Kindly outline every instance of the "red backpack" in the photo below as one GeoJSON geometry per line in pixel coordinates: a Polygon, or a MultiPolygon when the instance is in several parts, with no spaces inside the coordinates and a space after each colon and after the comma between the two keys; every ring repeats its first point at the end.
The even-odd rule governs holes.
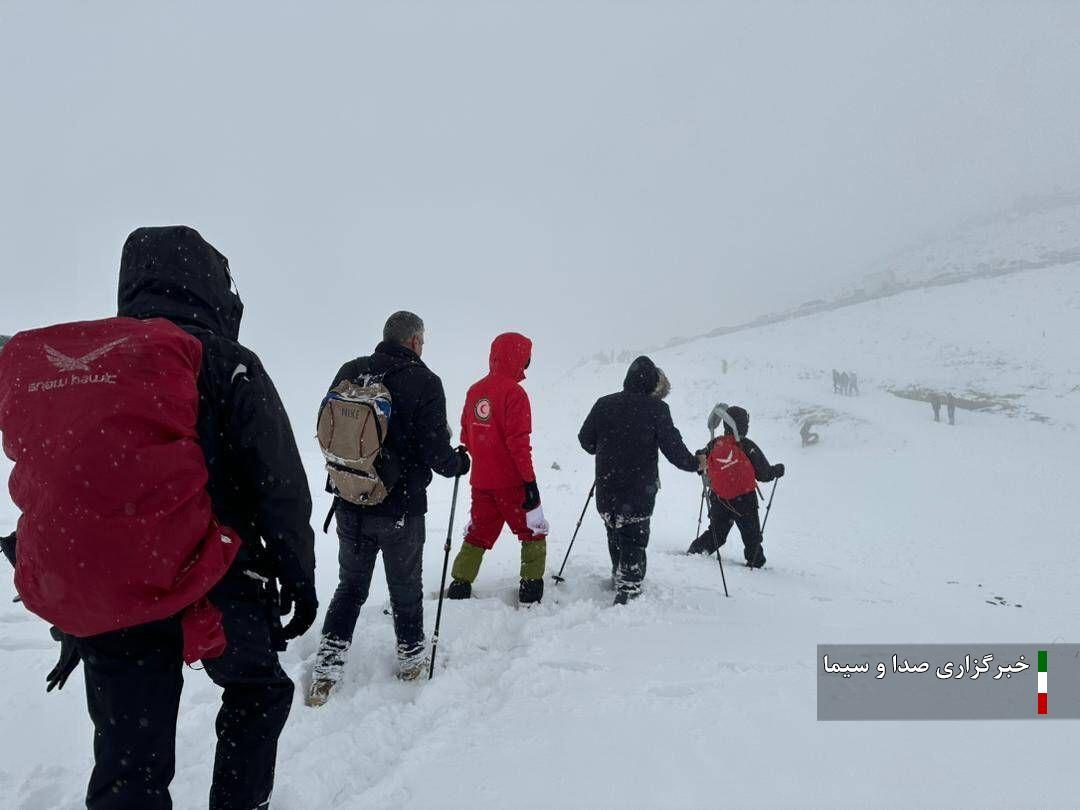
{"type": "Polygon", "coordinates": [[[729,500],[753,491],[756,486],[756,476],[752,463],[733,435],[724,435],[715,442],[709,454],[707,464],[709,480],[714,493],[723,500],[729,500]]]}
{"type": "Polygon", "coordinates": [[[26,607],[70,635],[85,637],[183,614],[186,661],[212,657],[225,651],[219,612],[203,597],[222,577],[239,550],[239,537],[216,523],[206,488],[208,473],[196,429],[199,405],[197,381],[202,355],[202,343],[167,320],[111,319],[53,326],[16,335],[0,350],[0,430],[5,454],[15,463],[8,489],[20,512],[15,583],[26,607]]]}

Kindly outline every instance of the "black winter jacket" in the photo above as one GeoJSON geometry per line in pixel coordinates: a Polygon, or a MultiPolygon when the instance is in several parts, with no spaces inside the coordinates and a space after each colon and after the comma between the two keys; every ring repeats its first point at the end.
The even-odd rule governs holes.
{"type": "Polygon", "coordinates": [[[315,563],[310,491],[288,418],[272,380],[255,354],[237,342],[243,306],[233,289],[227,259],[191,228],[179,226],[135,230],[123,248],[118,297],[118,315],[142,319],[162,317],[176,324],[201,341],[204,351],[198,384],[200,400],[197,429],[209,472],[207,487],[217,519],[235,530],[242,537],[241,564],[261,568],[296,588],[313,584],[315,563]]]}
{"type": "Polygon", "coordinates": [[[440,378],[428,368],[414,352],[401,345],[385,341],[378,344],[372,356],[359,358],[342,365],[330,388],[347,379],[356,383],[366,375],[380,375],[392,398],[392,409],[385,445],[401,466],[400,476],[383,503],[363,508],[338,499],[336,509],[356,509],[364,514],[395,518],[423,515],[427,512],[426,490],[432,479],[432,470],[447,478],[461,473],[462,462],[450,443],[451,435],[447,420],[445,395],[440,378]]]}
{"type": "Polygon", "coordinates": [[[699,468],[696,458],[687,448],[673,422],[668,405],[654,394],[661,375],[652,361],[640,356],[631,365],[625,379],[623,392],[603,396],[594,404],[579,433],[579,441],[585,451],[595,456],[597,509],[609,521],[642,519],[652,515],[659,486],[658,452],[662,452],[669,462],[681,470],[693,472],[699,468]]]}

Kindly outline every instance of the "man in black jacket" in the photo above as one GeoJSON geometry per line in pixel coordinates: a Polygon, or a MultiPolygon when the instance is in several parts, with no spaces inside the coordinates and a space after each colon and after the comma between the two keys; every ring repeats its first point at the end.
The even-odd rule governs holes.
{"type": "MultiPolygon", "coordinates": [[[[217,719],[218,744],[209,804],[213,809],[267,807],[272,792],[278,738],[290,711],[295,686],[279,666],[277,650],[309,628],[317,613],[310,492],[287,417],[273,384],[256,355],[237,342],[243,305],[233,289],[227,260],[193,229],[178,227],[136,229],[125,243],[120,267],[118,315],[141,319],[165,317],[198,339],[204,345],[199,384],[198,434],[209,472],[207,487],[217,519],[235,530],[243,542],[235,562],[207,597],[221,613],[228,646],[221,657],[204,661],[205,671],[224,691],[217,719]],[[292,620],[282,629],[275,597],[277,584],[294,607],[292,620]]],[[[67,642],[61,663],[68,675],[81,658],[84,663],[88,705],[94,728],[95,764],[86,796],[89,809],[151,810],[172,807],[168,789],[174,772],[176,723],[181,691],[183,640],[179,616],[67,642]]]]}
{"type": "Polygon", "coordinates": [[[648,357],[638,357],[631,365],[624,380],[623,391],[602,397],[594,404],[579,433],[579,441],[584,450],[595,457],[597,507],[605,523],[616,591],[615,604],[622,604],[639,595],[646,570],[646,549],[649,539],[650,521],[659,487],[658,458],[659,451],[677,468],[689,472],[699,471],[702,461],[688,450],[673,423],[668,405],[663,400],[670,388],[666,377],[648,357]]]}
{"type": "Polygon", "coordinates": [[[392,396],[392,409],[384,447],[400,466],[400,475],[381,504],[361,507],[337,497],[334,508],[339,539],[339,583],[324,620],[321,639],[308,698],[309,705],[323,705],[341,674],[361,607],[367,599],[377,554],[381,551],[391,601],[396,634],[399,677],[407,681],[419,677],[426,663],[423,622],[422,554],[425,537],[426,491],[434,471],[447,478],[467,474],[471,462],[464,449],[451,447],[442,382],[420,359],[424,343],[424,324],[414,313],[396,312],[386,321],[381,341],[371,356],[358,358],[343,365],[330,385],[331,390],[345,379],[362,384],[380,379],[392,396]]]}
{"type": "MultiPolygon", "coordinates": [[[[709,554],[723,546],[733,525],[738,525],[744,544],[744,555],[747,565],[753,568],[761,568],[766,561],[762,546],[763,540],[761,532],[757,491],[753,490],[730,500],[722,500],[708,487],[709,511],[710,526],[689,547],[687,554],[709,554]]],[[[749,425],[749,413],[740,406],[718,407],[726,435],[733,436],[753,466],[756,481],[768,482],[783,476],[785,471],[784,464],[771,465],[759,447],[746,436],[749,425]]],[[[708,455],[717,439],[713,439],[701,453],[708,455]]]]}

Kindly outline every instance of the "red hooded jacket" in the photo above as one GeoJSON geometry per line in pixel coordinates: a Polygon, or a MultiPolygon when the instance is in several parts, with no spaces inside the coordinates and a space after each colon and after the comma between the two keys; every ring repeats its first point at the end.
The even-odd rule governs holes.
{"type": "Polygon", "coordinates": [[[478,489],[499,489],[515,487],[535,479],[530,438],[532,428],[530,403],[527,394],[519,384],[525,377],[525,369],[531,357],[532,342],[518,333],[507,333],[498,336],[492,343],[490,358],[490,373],[471,387],[468,392],[461,419],[461,441],[472,456],[471,485],[478,489]]]}

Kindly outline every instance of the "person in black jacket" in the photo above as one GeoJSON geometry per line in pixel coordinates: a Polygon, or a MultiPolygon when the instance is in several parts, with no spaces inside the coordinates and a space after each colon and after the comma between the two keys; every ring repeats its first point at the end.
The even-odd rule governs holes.
{"type": "MultiPolygon", "coordinates": [[[[227,643],[223,656],[204,661],[205,671],[224,691],[217,719],[218,742],[209,808],[267,807],[273,786],[278,738],[290,711],[295,686],[279,665],[277,651],[312,625],[317,613],[310,492],[288,419],[272,382],[255,354],[237,343],[243,304],[233,290],[227,259],[189,227],[136,229],[125,242],[119,271],[118,315],[139,319],[166,318],[201,341],[203,348],[199,385],[198,435],[209,473],[207,487],[216,517],[242,537],[242,547],[226,575],[207,595],[220,612],[227,643]],[[293,608],[291,621],[281,628],[277,584],[293,608]]],[[[169,788],[175,765],[175,734],[182,682],[183,635],[179,616],[85,638],[63,637],[61,664],[49,677],[50,687],[61,684],[81,658],[84,664],[88,706],[94,726],[95,762],[85,800],[89,808],[152,810],[171,807],[169,788]]]]}
{"type": "Polygon", "coordinates": [[[606,525],[614,581],[617,592],[615,603],[622,604],[639,595],[646,570],[646,549],[649,539],[650,521],[659,487],[658,456],[659,451],[676,467],[687,472],[699,471],[703,460],[690,453],[673,423],[669,408],[663,400],[670,389],[666,376],[648,357],[639,357],[631,364],[624,381],[623,391],[602,397],[594,404],[579,433],[579,441],[584,450],[595,457],[596,505],[606,525]]]}
{"type": "MultiPolygon", "coordinates": [[[[733,525],[737,524],[744,543],[744,555],[747,565],[754,568],[761,568],[766,561],[762,546],[763,541],[759,517],[758,496],[755,490],[727,501],[716,496],[712,489],[708,488],[710,526],[689,547],[687,554],[709,554],[723,546],[733,525]]],[[[756,481],[768,482],[783,476],[785,471],[784,464],[771,465],[759,447],[746,436],[749,425],[749,413],[739,406],[729,406],[721,414],[725,435],[734,435],[740,447],[753,465],[756,481]]],[[[708,455],[717,439],[713,439],[701,453],[708,455]]]]}
{"type": "Polygon", "coordinates": [[[424,343],[424,322],[412,312],[396,312],[386,321],[382,340],[371,356],[355,359],[342,366],[331,384],[331,389],[346,379],[357,383],[380,379],[392,396],[392,409],[384,447],[400,466],[400,474],[386,498],[378,505],[362,507],[336,497],[334,506],[339,540],[339,583],[323,623],[322,636],[308,696],[308,705],[322,705],[339,679],[362,605],[366,601],[378,551],[382,551],[396,634],[399,677],[407,681],[418,678],[426,664],[423,619],[422,554],[425,537],[426,492],[434,471],[447,478],[467,474],[471,463],[463,448],[452,448],[446,413],[446,402],[441,380],[420,359],[424,343]]]}

